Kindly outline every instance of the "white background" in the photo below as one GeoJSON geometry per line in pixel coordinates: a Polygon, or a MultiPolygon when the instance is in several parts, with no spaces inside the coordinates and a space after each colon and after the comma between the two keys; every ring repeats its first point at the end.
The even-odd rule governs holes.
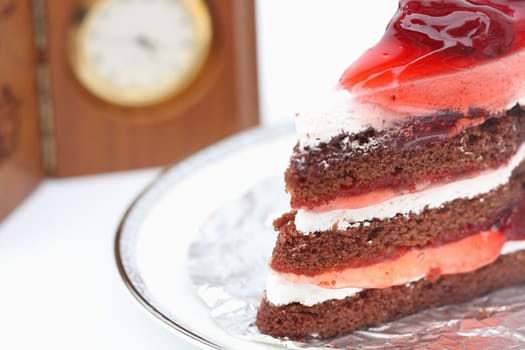
{"type": "MultiPolygon", "coordinates": [[[[113,257],[113,239],[120,217],[132,200],[158,173],[159,169],[137,171],[64,180],[46,180],[18,210],[0,225],[0,349],[174,349],[191,350],[195,349],[147,314],[128,292],[118,276],[113,257]]],[[[356,1],[352,0],[257,0],[261,106],[263,123],[276,123],[293,115],[304,102],[315,98],[318,93],[334,86],[347,65],[369,46],[378,40],[397,4],[395,0],[356,1]]]]}

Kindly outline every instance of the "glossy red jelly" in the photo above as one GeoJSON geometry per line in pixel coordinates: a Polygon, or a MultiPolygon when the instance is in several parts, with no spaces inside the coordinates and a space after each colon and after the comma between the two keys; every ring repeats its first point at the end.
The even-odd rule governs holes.
{"type": "Polygon", "coordinates": [[[525,240],[525,199],[523,199],[513,210],[509,216],[504,220],[501,229],[504,233],[508,240],[525,240]]]}
{"type": "Polygon", "coordinates": [[[525,1],[521,0],[401,0],[397,12],[389,24],[385,34],[378,44],[369,50],[357,61],[346,70],[340,81],[342,86],[357,94],[362,90],[379,88],[441,73],[461,70],[517,51],[525,46],[525,1]]]}

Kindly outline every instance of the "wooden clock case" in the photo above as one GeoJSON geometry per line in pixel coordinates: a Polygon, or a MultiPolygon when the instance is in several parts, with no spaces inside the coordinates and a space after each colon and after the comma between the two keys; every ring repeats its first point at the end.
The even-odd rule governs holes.
{"type": "Polygon", "coordinates": [[[129,108],[111,104],[96,97],[83,87],[73,73],[69,58],[71,27],[82,17],[87,3],[83,0],[0,0],[0,111],[0,220],[46,176],[72,176],[145,167],[168,165],[181,159],[203,147],[229,135],[257,124],[259,119],[254,0],[205,0],[212,18],[213,34],[210,53],[204,66],[196,79],[181,93],[161,103],[145,107],[129,108]]]}
{"type": "Polygon", "coordinates": [[[197,78],[185,91],[171,99],[154,106],[138,108],[127,108],[110,104],[99,99],[87,91],[74,76],[68,60],[71,27],[85,11],[85,3],[78,0],[48,0],[46,5],[49,76],[54,119],[53,136],[48,142],[54,142],[48,149],[55,149],[50,156],[49,168],[58,176],[66,176],[166,164],[179,159],[210,143],[242,129],[255,125],[259,115],[256,62],[254,2],[249,0],[205,0],[212,17],[213,35],[210,54],[205,65],[197,78]]]}
{"type": "Polygon", "coordinates": [[[37,77],[37,71],[32,32],[32,22],[30,1],[8,0],[0,0],[0,152],[0,220],[4,217],[25,197],[35,188],[44,175],[40,147],[40,130],[38,114],[37,77]]]}

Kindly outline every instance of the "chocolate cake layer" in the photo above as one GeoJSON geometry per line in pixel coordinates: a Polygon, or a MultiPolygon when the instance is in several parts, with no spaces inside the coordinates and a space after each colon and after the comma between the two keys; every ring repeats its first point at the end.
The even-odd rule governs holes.
{"type": "Polygon", "coordinates": [[[471,200],[465,199],[457,199],[439,208],[425,209],[421,214],[401,215],[383,220],[377,219],[343,231],[328,231],[312,233],[307,235],[297,232],[294,222],[295,212],[286,214],[274,221],[274,227],[279,234],[272,256],[271,267],[278,271],[311,275],[331,269],[363,265],[363,262],[373,263],[378,259],[394,255],[397,249],[407,247],[421,247],[434,243],[444,243],[454,241],[499,225],[511,212],[514,207],[525,198],[525,161],[514,172],[509,182],[486,194],[477,196],[471,200]]]}
{"type": "Polygon", "coordinates": [[[286,337],[296,340],[306,340],[314,335],[319,338],[328,338],[344,334],[362,328],[387,322],[424,309],[465,301],[497,289],[513,285],[525,283],[525,252],[519,252],[509,255],[502,256],[495,262],[471,273],[441,276],[434,281],[422,280],[410,284],[383,289],[371,289],[365,290],[354,296],[341,300],[331,300],[309,307],[296,303],[283,306],[275,306],[271,304],[264,298],[258,312],[256,323],[261,332],[277,337],[286,337]]]}
{"type": "Polygon", "coordinates": [[[285,174],[286,187],[292,198],[292,206],[297,207],[311,207],[322,204],[339,196],[362,193],[381,188],[411,189],[417,184],[435,181],[446,181],[465,174],[498,167],[511,157],[525,140],[525,110],[517,105],[500,118],[490,118],[480,125],[469,128],[449,138],[450,130],[440,132],[447,119],[434,119],[429,117],[429,121],[411,121],[408,126],[380,132],[371,129],[356,135],[342,134],[334,138],[328,143],[323,143],[315,148],[301,150],[296,146],[288,168],[285,174]]]}

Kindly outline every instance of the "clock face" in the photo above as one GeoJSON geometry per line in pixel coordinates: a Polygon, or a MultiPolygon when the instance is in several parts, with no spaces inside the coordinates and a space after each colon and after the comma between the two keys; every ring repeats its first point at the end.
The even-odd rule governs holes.
{"type": "Polygon", "coordinates": [[[206,6],[202,0],[98,0],[88,7],[85,14],[72,33],[71,60],[74,72],[85,87],[100,98],[113,103],[129,106],[141,106],[155,103],[175,95],[187,86],[196,76],[206,59],[210,45],[211,33],[211,20],[206,6]]]}

